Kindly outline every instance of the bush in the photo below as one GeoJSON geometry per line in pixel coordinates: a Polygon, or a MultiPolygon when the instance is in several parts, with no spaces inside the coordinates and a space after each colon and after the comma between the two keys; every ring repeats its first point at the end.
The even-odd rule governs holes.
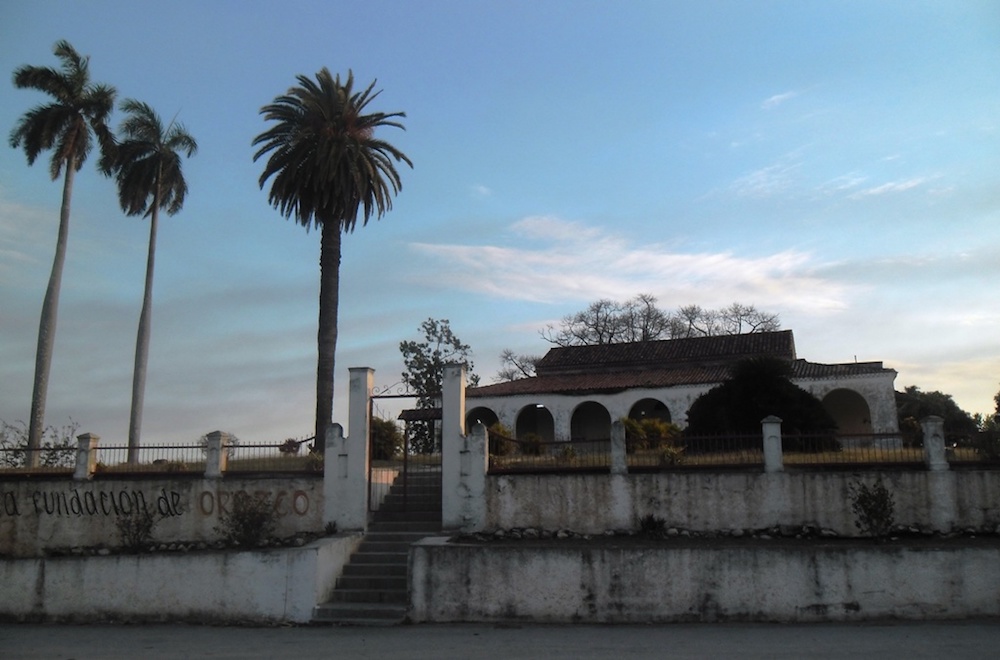
{"type": "Polygon", "coordinates": [[[242,490],[234,494],[230,510],[220,513],[219,524],[215,529],[216,533],[220,534],[225,542],[245,548],[257,547],[267,538],[272,535],[276,527],[277,515],[270,494],[260,494],[252,495],[242,490]]]}
{"type": "MultiPolygon", "coordinates": [[[[69,424],[62,427],[49,426],[45,427],[40,444],[39,465],[47,468],[66,467],[74,467],[76,458],[76,435],[79,425],[71,419],[69,424]]],[[[0,468],[9,468],[14,469],[26,467],[27,463],[28,428],[24,422],[19,421],[12,425],[0,419],[0,468]]]]}
{"type": "Polygon", "coordinates": [[[630,454],[640,450],[655,449],[672,446],[676,438],[680,437],[681,429],[677,425],[658,418],[651,417],[638,420],[628,417],[620,419],[625,427],[626,443],[626,452],[630,454]]]}
{"type": "Polygon", "coordinates": [[[517,443],[513,439],[513,433],[508,427],[497,421],[488,428],[489,446],[489,451],[491,455],[498,456],[505,456],[514,453],[517,448],[517,443]]]}
{"type": "Polygon", "coordinates": [[[518,439],[519,448],[522,455],[531,456],[541,456],[543,453],[543,440],[540,435],[533,433],[528,433],[522,438],[518,439]]]}
{"type": "Polygon", "coordinates": [[[652,514],[648,514],[639,520],[639,532],[645,536],[658,537],[663,536],[666,529],[666,521],[652,514]]]}
{"type": "Polygon", "coordinates": [[[849,495],[851,503],[851,509],[855,516],[855,524],[861,533],[882,541],[890,532],[894,523],[894,499],[892,494],[879,478],[871,487],[861,482],[854,482],[849,485],[849,495]]]}
{"type": "Polygon", "coordinates": [[[128,514],[121,514],[116,518],[115,523],[118,532],[121,545],[125,550],[135,553],[141,552],[148,547],[152,539],[154,529],[159,519],[144,508],[135,508],[128,514]]]}

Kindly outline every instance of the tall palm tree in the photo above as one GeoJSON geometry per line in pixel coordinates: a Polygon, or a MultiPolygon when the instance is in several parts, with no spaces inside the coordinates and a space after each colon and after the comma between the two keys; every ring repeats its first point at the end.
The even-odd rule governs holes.
{"type": "Polygon", "coordinates": [[[182,171],[181,152],[190,158],[197,150],[196,142],[180,123],[172,122],[165,129],[158,114],[147,104],[129,98],[120,107],[127,115],[119,129],[120,137],[115,146],[102,159],[100,168],[116,179],[121,208],[129,216],[144,215],[151,219],[143,301],[140,315],[136,345],[128,442],[128,459],[131,464],[137,462],[141,427],[151,326],[152,292],[158,219],[160,209],[172,216],[182,208],[188,189],[182,171]]]}
{"type": "Polygon", "coordinates": [[[80,170],[91,150],[93,135],[97,138],[103,150],[112,140],[106,123],[114,107],[115,89],[107,85],[91,83],[89,72],[89,58],[81,55],[66,41],[58,41],[54,47],[54,53],[62,62],[61,69],[26,65],[14,70],[13,83],[17,88],[41,91],[52,97],[52,102],[36,106],[21,117],[9,135],[9,143],[14,149],[23,146],[29,165],[33,164],[42,151],[53,149],[50,165],[50,176],[54,180],[64,173],[62,199],[54,260],[41,311],[27,446],[30,466],[38,466],[38,453],[44,428],[45,407],[56,325],[62,275],[67,247],[72,190],[75,173],[80,170]]]}
{"type": "Polygon", "coordinates": [[[375,80],[363,91],[354,91],[352,71],[342,83],[339,74],[334,78],[325,67],[316,74],[316,81],[302,75],[297,76],[298,84],[260,110],[264,118],[275,123],[254,139],[253,145],[260,147],[253,157],[255,161],[269,154],[258,185],[262,188],[272,178],[269,201],[281,214],[307,228],[316,227],[321,231],[320,284],[315,432],[317,452],[324,449],[323,435],[332,418],[342,232],[353,232],[360,214],[364,225],[373,214],[378,220],[391,206],[392,196],[401,190],[401,180],[393,162],[403,161],[412,168],[412,162],[399,150],[374,135],[376,129],[382,127],[405,128],[396,118],[405,117],[405,113],[364,112],[380,92],[373,92],[375,80]]]}

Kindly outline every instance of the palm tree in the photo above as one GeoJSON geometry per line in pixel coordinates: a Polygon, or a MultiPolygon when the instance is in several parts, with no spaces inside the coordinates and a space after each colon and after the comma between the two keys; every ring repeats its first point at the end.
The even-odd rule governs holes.
{"type": "Polygon", "coordinates": [[[127,115],[120,127],[120,138],[113,149],[102,158],[101,169],[116,179],[121,208],[129,216],[143,215],[151,218],[144,293],[137,334],[128,443],[128,462],[136,463],[140,438],[151,325],[152,291],[158,218],[161,209],[172,216],[182,208],[188,190],[182,171],[181,151],[189,158],[197,151],[197,143],[181,124],[173,122],[165,128],[159,117],[148,104],[128,98],[120,107],[127,115]]]}
{"type": "Polygon", "coordinates": [[[38,466],[38,451],[43,433],[47,391],[57,319],[58,303],[67,246],[72,189],[75,173],[81,169],[92,147],[92,135],[97,137],[103,150],[112,141],[106,123],[114,107],[115,88],[90,82],[89,57],[81,56],[67,41],[58,41],[53,52],[62,62],[62,69],[26,65],[14,70],[13,83],[17,88],[38,90],[52,96],[53,102],[36,106],[21,117],[9,135],[9,143],[14,149],[23,146],[29,165],[33,164],[42,151],[53,149],[50,165],[50,176],[54,181],[64,172],[62,199],[54,260],[41,311],[27,445],[30,467],[38,466]]]}
{"type": "Polygon", "coordinates": [[[412,168],[412,162],[400,151],[387,142],[374,138],[375,130],[380,127],[405,128],[395,119],[406,116],[401,112],[364,114],[367,106],[380,92],[373,92],[374,81],[363,91],[354,91],[352,71],[343,83],[324,67],[316,75],[316,81],[302,75],[297,76],[298,84],[260,110],[264,118],[275,123],[254,139],[253,146],[259,146],[253,161],[269,155],[258,185],[262,188],[273,177],[268,200],[281,214],[307,228],[316,227],[321,231],[320,286],[316,396],[315,449],[323,452],[325,429],[332,419],[335,350],[336,346],[342,232],[353,232],[360,213],[365,225],[373,214],[379,219],[391,206],[392,195],[401,190],[401,179],[392,161],[403,161],[412,168]]]}

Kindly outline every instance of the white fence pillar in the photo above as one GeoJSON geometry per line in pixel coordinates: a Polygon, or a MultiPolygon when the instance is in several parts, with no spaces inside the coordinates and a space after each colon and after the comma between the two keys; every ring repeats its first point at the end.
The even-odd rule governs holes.
{"type": "Polygon", "coordinates": [[[465,434],[465,408],[466,366],[461,364],[449,364],[444,367],[442,386],[442,432],[441,436],[442,488],[442,525],[444,529],[460,529],[468,531],[479,527],[485,519],[485,479],[487,459],[487,433],[480,423],[471,438],[465,434]]]}
{"type": "Polygon", "coordinates": [[[93,476],[96,470],[97,458],[97,450],[100,438],[96,435],[92,433],[85,433],[77,436],[78,445],[77,449],[74,476],[74,480],[88,480],[93,476]]]}
{"type": "Polygon", "coordinates": [[[328,425],[325,439],[324,474],[324,524],[334,523],[339,531],[366,531],[368,515],[369,465],[369,437],[371,408],[370,404],[374,378],[374,370],[366,367],[349,368],[350,375],[348,420],[349,426],[349,436],[345,438],[341,424],[328,425]]]}
{"type": "Polygon", "coordinates": [[[949,471],[949,464],[945,453],[944,422],[943,418],[932,415],[919,420],[923,431],[923,442],[926,462],[929,469],[933,471],[949,471]]]}
{"type": "Polygon", "coordinates": [[[624,425],[620,420],[616,420],[611,426],[610,448],[611,454],[611,465],[610,470],[611,474],[625,474],[628,472],[627,465],[626,434],[624,425]]]}
{"type": "Polygon", "coordinates": [[[210,432],[206,437],[206,460],[205,477],[212,479],[221,478],[227,469],[229,451],[228,449],[231,443],[231,436],[227,433],[219,431],[210,432]]]}
{"type": "Polygon", "coordinates": [[[781,424],[782,420],[777,416],[771,415],[761,420],[762,428],[764,462],[765,472],[770,473],[779,472],[783,472],[783,461],[781,431],[781,424]]]}

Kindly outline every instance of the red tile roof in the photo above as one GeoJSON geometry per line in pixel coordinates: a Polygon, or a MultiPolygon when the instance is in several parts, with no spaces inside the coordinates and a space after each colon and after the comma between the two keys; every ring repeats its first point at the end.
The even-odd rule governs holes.
{"type": "Polygon", "coordinates": [[[634,388],[652,388],[720,383],[728,379],[730,366],[739,360],[751,357],[772,356],[791,361],[793,379],[804,379],[853,376],[886,372],[881,362],[822,364],[796,359],[792,331],[607,345],[553,348],[538,363],[535,377],[468,389],[467,396],[471,398],[554,393],[568,395],[618,392],[634,388]]]}

